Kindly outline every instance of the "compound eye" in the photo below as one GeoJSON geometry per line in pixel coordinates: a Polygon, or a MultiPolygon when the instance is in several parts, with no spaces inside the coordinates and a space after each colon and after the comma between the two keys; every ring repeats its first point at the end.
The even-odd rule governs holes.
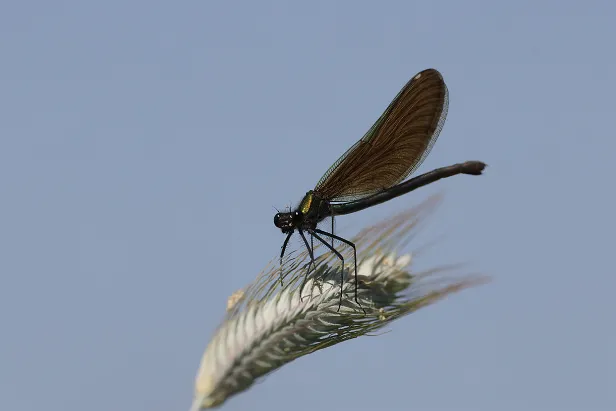
{"type": "Polygon", "coordinates": [[[280,223],[280,213],[277,213],[274,217],[274,222],[275,226],[277,226],[278,227],[280,223]]]}

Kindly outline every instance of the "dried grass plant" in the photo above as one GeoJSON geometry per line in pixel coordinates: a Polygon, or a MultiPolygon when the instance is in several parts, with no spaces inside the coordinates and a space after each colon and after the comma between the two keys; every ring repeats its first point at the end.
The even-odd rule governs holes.
{"type": "Polygon", "coordinates": [[[298,358],[341,342],[374,332],[399,318],[438,301],[451,294],[486,281],[487,277],[476,275],[451,275],[457,266],[447,266],[421,273],[411,273],[410,267],[412,259],[410,254],[396,255],[417,232],[418,226],[440,201],[440,197],[435,196],[414,208],[363,230],[352,239],[358,249],[358,298],[365,312],[354,301],[355,284],[352,269],[352,251],[345,250],[345,260],[350,262],[343,270],[338,259],[328,252],[317,259],[317,268],[306,274],[308,256],[306,252],[288,257],[283,266],[284,286],[279,283],[280,266],[274,260],[248,287],[235,293],[229,298],[226,316],[214,334],[202,358],[196,379],[192,411],[219,406],[230,397],[249,388],[256,380],[298,358]],[[338,312],[340,292],[341,270],[344,277],[342,307],[338,312]]]}

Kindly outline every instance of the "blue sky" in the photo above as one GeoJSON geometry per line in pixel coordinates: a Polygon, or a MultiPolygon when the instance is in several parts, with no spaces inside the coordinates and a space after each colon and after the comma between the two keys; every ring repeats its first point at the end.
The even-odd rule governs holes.
{"type": "Polygon", "coordinates": [[[349,233],[420,202],[432,193],[445,193],[445,200],[408,251],[436,239],[438,244],[416,258],[418,269],[459,262],[493,277],[492,284],[462,293],[392,324],[390,334],[351,341],[294,362],[225,404],[225,409],[312,410],[611,410],[616,408],[616,315],[614,264],[614,160],[616,7],[609,1],[326,2],[112,1],[6,2],[0,13],[0,251],[0,408],[8,410],[92,411],[125,410],[169,411],[189,408],[197,364],[208,340],[223,315],[228,295],[250,282],[278,252],[284,236],[273,225],[274,210],[298,202],[335,159],[363,135],[410,77],[429,66],[442,72],[450,90],[450,111],[442,134],[420,171],[476,158],[490,164],[483,177],[455,177],[337,222],[340,230],[349,233]]]}

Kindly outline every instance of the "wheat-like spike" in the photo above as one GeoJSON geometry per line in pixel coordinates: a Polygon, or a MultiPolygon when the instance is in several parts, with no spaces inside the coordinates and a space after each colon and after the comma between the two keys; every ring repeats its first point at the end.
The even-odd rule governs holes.
{"type": "MultiPolygon", "coordinates": [[[[280,288],[278,265],[272,264],[247,288],[233,294],[229,299],[227,316],[214,334],[202,358],[196,380],[192,411],[219,406],[230,397],[247,389],[259,378],[300,357],[349,339],[370,333],[411,312],[435,302],[450,294],[483,282],[488,278],[479,276],[449,277],[445,276],[435,277],[439,270],[417,276],[410,274],[411,255],[396,256],[396,246],[407,238],[422,213],[420,207],[362,231],[353,240],[362,250],[358,264],[359,284],[355,284],[351,263],[343,269],[337,264],[328,265],[329,258],[322,259],[316,270],[310,272],[300,297],[300,287],[306,274],[307,252],[286,261],[285,286],[280,288]],[[341,279],[343,283],[342,308],[338,311],[341,279]],[[354,302],[354,291],[356,286],[361,307],[354,302]]],[[[433,199],[424,203],[431,208],[435,205],[433,199]]]]}

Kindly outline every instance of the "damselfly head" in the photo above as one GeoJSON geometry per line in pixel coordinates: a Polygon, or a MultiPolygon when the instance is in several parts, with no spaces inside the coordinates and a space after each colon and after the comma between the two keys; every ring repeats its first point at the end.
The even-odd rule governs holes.
{"type": "Polygon", "coordinates": [[[302,223],[304,216],[302,212],[298,210],[292,212],[276,213],[274,217],[274,223],[276,227],[281,228],[282,232],[286,234],[293,231],[296,227],[302,223]]]}

